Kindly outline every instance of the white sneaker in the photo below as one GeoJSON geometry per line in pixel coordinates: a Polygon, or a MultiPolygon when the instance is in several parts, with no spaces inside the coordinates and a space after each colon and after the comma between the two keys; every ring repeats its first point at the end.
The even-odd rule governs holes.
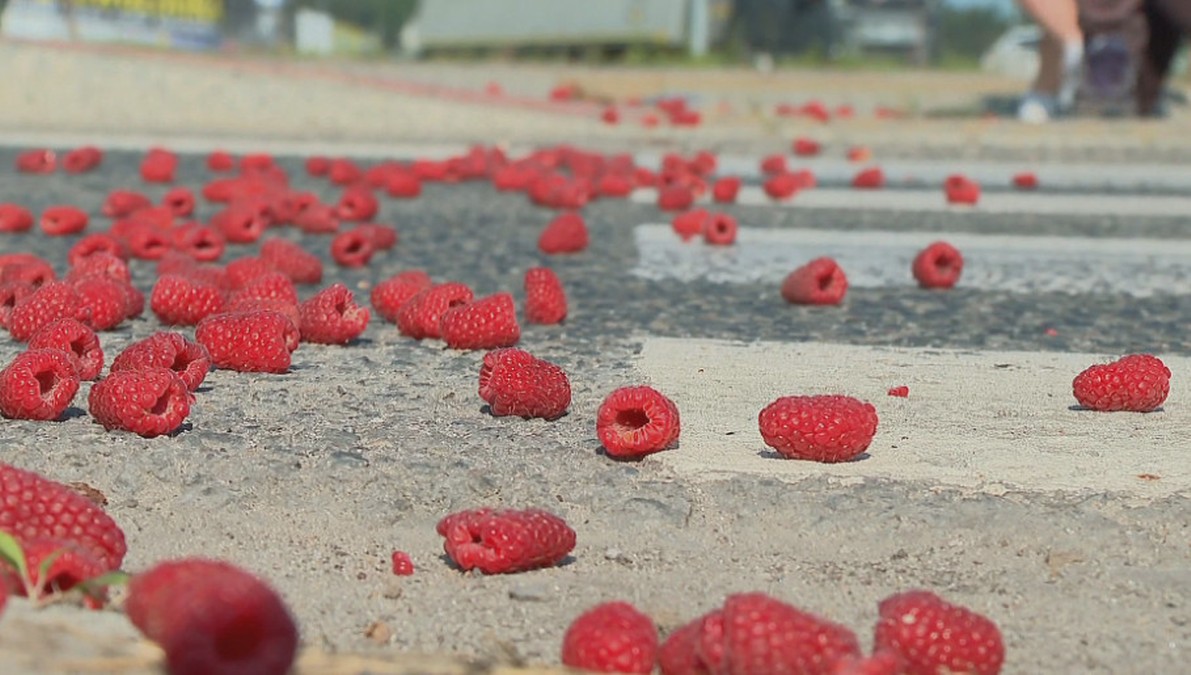
{"type": "Polygon", "coordinates": [[[1019,104],[1017,116],[1020,121],[1029,124],[1043,124],[1048,122],[1058,114],[1058,102],[1053,96],[1031,91],[1024,96],[1019,104]]]}

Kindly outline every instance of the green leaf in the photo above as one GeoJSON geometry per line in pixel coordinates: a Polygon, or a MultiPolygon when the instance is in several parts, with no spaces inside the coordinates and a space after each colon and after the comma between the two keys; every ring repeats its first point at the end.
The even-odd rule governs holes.
{"type": "Polygon", "coordinates": [[[80,586],[84,587],[85,590],[110,586],[122,586],[127,584],[132,576],[126,572],[115,570],[94,578],[81,582],[80,586]]]}
{"type": "Polygon", "coordinates": [[[0,559],[4,560],[14,567],[18,572],[22,580],[28,579],[28,573],[26,557],[22,547],[16,539],[10,534],[6,532],[0,531],[0,559]]]}
{"type": "Polygon", "coordinates": [[[40,564],[38,568],[38,573],[37,582],[41,592],[45,590],[49,577],[49,571],[54,562],[65,553],[65,549],[58,549],[49,554],[40,564]]]}

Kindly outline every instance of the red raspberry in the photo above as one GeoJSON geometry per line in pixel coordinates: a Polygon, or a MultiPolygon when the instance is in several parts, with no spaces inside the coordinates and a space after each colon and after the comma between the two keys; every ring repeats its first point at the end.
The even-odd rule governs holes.
{"type": "Polygon", "coordinates": [[[738,233],[738,223],[732,216],[722,213],[714,213],[709,217],[703,234],[706,244],[724,246],[734,244],[738,233]]]}
{"type": "Polygon", "coordinates": [[[602,196],[616,198],[626,197],[631,194],[635,186],[631,177],[619,174],[610,173],[602,175],[597,184],[597,192],[602,196]]]}
{"type": "Polygon", "coordinates": [[[664,450],[676,442],[680,434],[680,421],[678,407],[666,396],[648,386],[621,387],[607,396],[599,408],[596,425],[598,436],[608,455],[616,458],[633,459],[664,450]]]}
{"type": "Polygon", "coordinates": [[[240,244],[244,244],[256,242],[270,223],[270,217],[267,209],[264,205],[251,203],[237,202],[218,212],[211,217],[210,223],[213,229],[217,230],[228,242],[240,244]]]}
{"type": "Polygon", "coordinates": [[[44,284],[19,303],[14,306],[8,321],[8,328],[13,339],[19,342],[26,342],[41,328],[60,318],[74,318],[87,323],[90,318],[81,298],[70,283],[54,281],[44,284]]]}
{"type": "Polygon", "coordinates": [[[227,287],[234,291],[244,288],[260,277],[276,273],[278,271],[269,262],[261,258],[252,256],[244,256],[229,262],[224,269],[227,287]]]}
{"type": "Polygon", "coordinates": [[[948,603],[934,593],[923,590],[913,590],[888,597],[879,603],[879,618],[875,629],[874,648],[879,651],[885,649],[895,652],[904,662],[906,675],[934,675],[945,672],[975,675],[995,675],[1000,672],[1004,659],[1004,648],[1001,633],[993,621],[968,609],[948,603]]]}
{"type": "Polygon", "coordinates": [[[56,155],[52,150],[37,148],[18,153],[15,163],[15,168],[21,173],[44,174],[53,173],[56,168],[56,155]]]}
{"type": "Polygon", "coordinates": [[[209,171],[216,172],[229,172],[234,170],[236,165],[235,157],[226,151],[216,150],[208,154],[206,161],[206,165],[209,171]]]}
{"type": "Polygon", "coordinates": [[[1132,354],[1111,363],[1094,365],[1081,372],[1073,381],[1073,394],[1081,406],[1096,411],[1118,411],[1149,412],[1159,409],[1169,394],[1171,371],[1160,359],[1148,354],[1132,354]]]}
{"type": "Polygon", "coordinates": [[[396,322],[398,310],[408,301],[420,292],[429,288],[433,285],[431,279],[427,273],[422,270],[411,270],[399,273],[377,284],[371,291],[370,302],[377,314],[389,322],[396,322]]]}
{"type": "Polygon", "coordinates": [[[152,205],[152,201],[146,196],[138,192],[120,189],[115,189],[108,194],[101,208],[101,213],[105,216],[112,218],[122,218],[130,215],[138,210],[152,205]]]}
{"type": "Polygon", "coordinates": [[[113,361],[109,370],[113,373],[117,372],[166,368],[175,372],[189,391],[195,391],[205,379],[212,365],[210,356],[202,345],[187,339],[181,334],[176,332],[157,332],[147,338],[130,344],[113,361]]]}
{"type": "Polygon", "coordinates": [[[795,196],[801,187],[801,181],[797,175],[790,173],[778,173],[768,178],[763,184],[763,189],[767,195],[772,199],[779,200],[785,200],[795,196]]]}
{"type": "Polygon", "coordinates": [[[0,586],[5,586],[5,576],[17,595],[28,596],[38,599],[70,590],[80,583],[100,576],[109,571],[90,551],[69,539],[50,537],[37,537],[20,542],[25,558],[28,579],[20,579],[16,571],[11,569],[0,569],[0,586]],[[43,576],[41,568],[48,565],[43,576]]]}
{"type": "Polygon", "coordinates": [[[97,336],[93,330],[84,324],[72,318],[63,318],[54,321],[41,328],[31,338],[28,345],[29,350],[56,349],[66,353],[79,379],[84,380],[96,380],[102,371],[104,363],[104,354],[97,336]]]}
{"type": "Polygon", "coordinates": [[[271,271],[255,277],[245,283],[232,293],[229,298],[229,304],[248,299],[275,301],[296,306],[299,302],[298,295],[293,283],[286,275],[280,272],[271,271]]]}
{"type": "Polygon", "coordinates": [[[87,227],[89,220],[88,214],[80,208],[68,205],[49,206],[42,214],[39,223],[41,229],[48,236],[66,236],[80,233],[87,227]]]}
{"type": "Polygon", "coordinates": [[[359,225],[353,229],[363,232],[372,242],[375,249],[379,251],[391,249],[398,243],[398,234],[395,228],[387,225],[372,223],[365,223],[359,225]]]}
{"type": "Polygon", "coordinates": [[[889,650],[880,650],[870,656],[846,656],[837,661],[829,675],[901,675],[905,672],[903,659],[896,653],[889,650]]]}
{"type": "Polygon", "coordinates": [[[191,216],[195,207],[195,195],[191,189],[180,186],[170,189],[162,198],[162,206],[166,207],[173,216],[180,218],[185,218],[191,216]]]}
{"type": "Polygon", "coordinates": [[[32,349],[18,355],[10,364],[0,371],[0,413],[6,418],[47,421],[59,419],[74,398],[79,388],[79,375],[68,353],[60,349],[32,349]]]}
{"type": "Polygon", "coordinates": [[[0,463],[0,531],[8,532],[22,544],[41,538],[65,539],[76,544],[96,558],[103,566],[104,571],[120,568],[127,550],[124,534],[115,521],[93,502],[69,487],[32,472],[22,470],[8,464],[0,463]]]}
{"type": "Polygon", "coordinates": [[[944,183],[944,191],[948,204],[960,204],[975,205],[980,199],[980,184],[960,174],[948,176],[944,183]]]}
{"type": "Polygon", "coordinates": [[[225,294],[220,288],[197,279],[170,274],[159,277],[152,290],[150,298],[150,309],[164,325],[195,325],[205,318],[222,311],[226,303],[225,294]]]}
{"type": "Polygon", "coordinates": [[[341,283],[337,283],[322,290],[304,302],[299,307],[299,327],[302,341],[321,344],[331,344],[346,345],[360,336],[366,328],[370,319],[369,310],[356,304],[351,290],[341,283]]]}
{"type": "Polygon", "coordinates": [[[330,161],[327,175],[331,182],[336,185],[349,185],[359,182],[363,177],[363,171],[354,161],[344,158],[339,158],[330,161]]]}
{"type": "Polygon", "coordinates": [[[582,216],[574,212],[566,212],[553,219],[541,233],[538,240],[538,248],[545,254],[563,254],[580,252],[588,246],[589,238],[587,227],[582,216]]]}
{"type": "Polygon", "coordinates": [[[322,262],[319,258],[298,244],[284,239],[272,238],[267,240],[261,245],[260,258],[285,275],[295,284],[316,284],[321,282],[323,274],[322,262]]]}
{"type": "Polygon", "coordinates": [[[367,265],[377,250],[373,239],[365,230],[355,229],[338,234],[332,241],[331,246],[331,256],[337,264],[344,267],[353,268],[363,267],[367,265]]]}
{"type": "Polygon", "coordinates": [[[129,618],[145,637],[157,643],[164,651],[169,672],[173,675],[284,675],[289,672],[296,657],[299,635],[293,618],[281,597],[264,582],[246,571],[222,561],[190,558],[165,561],[133,577],[128,586],[126,609],[129,618]]]}
{"type": "Polygon", "coordinates": [[[171,238],[174,249],[192,259],[201,262],[211,262],[217,260],[223,256],[226,246],[226,238],[216,229],[196,223],[192,223],[173,229],[171,238]]]}
{"type": "Polygon", "coordinates": [[[711,672],[745,675],[764,675],[774,673],[803,673],[809,675],[829,675],[841,659],[859,656],[860,651],[856,635],[849,629],[761,593],[748,593],[729,596],[718,614],[709,615],[702,624],[698,653],[711,672]]]}
{"type": "Polygon", "coordinates": [[[444,539],[444,551],[462,571],[477,569],[486,574],[507,574],[554,566],[563,560],[574,548],[577,536],[562,518],[540,509],[515,510],[482,508],[454,513],[443,518],[437,525],[436,530],[444,539]]]}
{"type": "Polygon", "coordinates": [[[55,279],[55,274],[51,265],[40,257],[26,253],[17,253],[13,254],[0,254],[0,281],[22,281],[36,288],[55,279]]]}
{"type": "Polygon", "coordinates": [[[763,174],[780,174],[789,172],[787,157],[783,154],[773,154],[762,158],[760,165],[760,169],[763,174]]]}
{"type": "Polygon", "coordinates": [[[883,171],[878,167],[871,167],[858,172],[854,177],[852,182],[853,188],[864,189],[878,189],[884,186],[885,182],[885,177],[883,171]]]}
{"type": "Polygon", "coordinates": [[[305,160],[304,166],[308,175],[312,177],[324,177],[328,174],[331,164],[331,160],[324,156],[311,156],[305,160]]]}
{"type": "Polygon", "coordinates": [[[371,220],[375,217],[379,209],[378,199],[368,187],[356,186],[345,190],[335,208],[338,218],[345,221],[360,222],[371,220]]]}
{"type": "Polygon", "coordinates": [[[27,209],[18,205],[9,203],[0,203],[0,233],[12,233],[27,232],[32,228],[34,221],[32,213],[27,209]]]}
{"type": "Polygon", "coordinates": [[[889,397],[907,398],[909,394],[909,387],[905,385],[901,385],[890,388],[887,393],[889,397]]]}
{"type": "Polygon", "coordinates": [[[108,430],[118,429],[133,432],[147,439],[172,433],[182,425],[190,411],[191,394],[177,373],[167,368],[147,368],[135,370],[120,370],[111,373],[91,387],[88,402],[91,415],[108,430]]]}
{"type": "Polygon", "coordinates": [[[918,253],[912,264],[912,274],[922,288],[951,289],[958,281],[962,272],[964,260],[962,255],[956,248],[945,242],[939,241],[933,243],[918,253]]]}
{"type": "Polygon", "coordinates": [[[708,616],[702,616],[678,628],[667,637],[658,650],[658,665],[662,675],[708,675],[709,672],[698,653],[703,623],[708,616]]]}
{"type": "Polygon", "coordinates": [[[614,106],[606,106],[601,113],[601,120],[605,123],[611,125],[619,124],[621,117],[619,109],[614,106]]]}
{"type": "Polygon", "coordinates": [[[1022,190],[1033,190],[1037,188],[1039,183],[1036,173],[1026,171],[1018,173],[1013,176],[1012,182],[1015,187],[1022,190]]]}
{"type": "Polygon", "coordinates": [[[712,215],[706,209],[698,208],[676,214],[671,221],[672,230],[684,241],[688,241],[694,238],[704,236],[712,215]]]}
{"type": "Polygon", "coordinates": [[[392,573],[397,576],[411,576],[415,573],[415,568],[412,560],[408,553],[394,550],[391,555],[391,565],[392,573]]]}
{"type": "Polygon", "coordinates": [[[216,314],[203,319],[196,328],[196,340],[206,348],[214,365],[219,368],[245,372],[286,373],[291,362],[291,354],[299,345],[299,332],[291,320],[280,313],[272,311],[253,311],[237,313],[216,314]]]}
{"type": "Polygon", "coordinates": [[[35,287],[24,281],[2,281],[0,285],[0,327],[7,329],[14,306],[36,291],[35,287]]]}
{"type": "Polygon", "coordinates": [[[821,144],[809,138],[801,137],[794,140],[792,145],[792,149],[795,155],[803,157],[818,155],[821,151],[821,144]]]}
{"type": "Polygon", "coordinates": [[[742,183],[739,177],[732,176],[728,177],[723,177],[715,181],[712,187],[712,194],[714,201],[722,203],[734,203],[737,199],[738,193],[742,183]]]}
{"type": "Polygon", "coordinates": [[[174,181],[178,163],[177,155],[167,150],[160,148],[152,148],[146,153],[140,165],[140,175],[145,182],[154,183],[169,183],[174,181]]]}
{"type": "Polygon", "coordinates": [[[103,162],[103,151],[93,146],[84,146],[72,150],[63,156],[62,167],[65,172],[72,174],[86,173],[95,169],[103,162]]]}
{"type": "Polygon", "coordinates": [[[511,293],[502,292],[464,304],[448,308],[441,315],[439,333],[449,348],[469,350],[480,349],[493,349],[513,346],[520,338],[520,327],[517,321],[515,303],[511,293]]]}
{"type": "Polygon", "coordinates": [[[72,281],[88,316],[87,324],[96,331],[106,331],[115,328],[129,316],[129,293],[126,289],[130,285],[117,279],[96,275],[90,275],[72,281]]]}
{"type": "MultiPolygon", "coordinates": [[[[111,242],[106,244],[95,244],[95,249],[85,255],[74,257],[70,262],[71,267],[67,275],[67,281],[73,281],[90,276],[100,276],[127,283],[131,283],[131,273],[126,262],[117,255],[109,252],[113,249],[119,251],[118,243],[109,238],[103,238],[95,241],[111,242]]],[[[77,244],[70,253],[76,253],[77,244]]],[[[91,235],[97,237],[101,237],[105,235],[91,235]]],[[[87,237],[79,242],[87,241],[87,237]]]]}
{"type": "Polygon", "coordinates": [[[479,376],[479,395],[488,405],[493,416],[513,415],[528,418],[538,417],[550,420],[563,416],[571,403],[571,391],[569,380],[563,370],[554,364],[537,358],[522,350],[513,348],[493,350],[485,355],[479,376]]]}
{"type": "Polygon", "coordinates": [[[848,287],[848,281],[842,269],[834,259],[827,257],[815,259],[791,272],[785,279],[781,288],[781,294],[786,301],[793,304],[826,305],[836,305],[842,303],[848,287]]]}
{"type": "Polygon", "coordinates": [[[695,194],[689,188],[679,185],[662,187],[659,191],[657,205],[660,210],[667,211],[682,211],[690,208],[694,201],[695,194]]]}
{"type": "Polygon", "coordinates": [[[528,323],[546,325],[560,324],[567,316],[567,299],[561,282],[552,269],[544,267],[536,267],[527,270],[524,280],[526,298],[525,307],[525,318],[528,323]]]}
{"type": "Polygon", "coordinates": [[[791,396],[779,398],[762,410],[759,416],[760,431],[765,443],[787,458],[811,460],[829,463],[848,461],[865,451],[870,445],[878,426],[878,417],[874,405],[848,396],[836,395],[818,395],[814,396],[791,396]]]}
{"type": "Polygon", "coordinates": [[[652,620],[627,602],[609,602],[595,606],[579,616],[571,623],[564,636],[561,651],[561,662],[570,667],[593,672],[649,674],[653,671],[659,645],[658,632],[652,620]]]}
{"type": "Polygon", "coordinates": [[[470,288],[459,282],[448,282],[433,286],[416,294],[398,308],[396,315],[396,325],[402,334],[418,339],[441,337],[440,324],[442,316],[449,308],[471,302],[474,296],[470,288]]]}
{"type": "Polygon", "coordinates": [[[337,232],[339,228],[339,220],[335,213],[335,209],[328,205],[317,203],[308,206],[300,211],[294,219],[294,224],[303,232],[307,234],[328,234],[337,232]]]}
{"type": "Polygon", "coordinates": [[[422,187],[420,179],[414,173],[404,170],[391,173],[388,177],[384,186],[387,193],[390,197],[397,198],[414,198],[419,196],[422,191],[422,187]]]}

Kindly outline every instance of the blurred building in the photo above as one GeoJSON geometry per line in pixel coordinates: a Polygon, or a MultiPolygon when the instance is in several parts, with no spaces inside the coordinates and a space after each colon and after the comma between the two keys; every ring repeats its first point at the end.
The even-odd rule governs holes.
{"type": "Polygon", "coordinates": [[[35,40],[76,40],[144,44],[181,49],[213,49],[220,44],[224,5],[223,0],[177,0],[150,2],[143,0],[8,0],[0,17],[0,35],[11,38],[35,40]]]}

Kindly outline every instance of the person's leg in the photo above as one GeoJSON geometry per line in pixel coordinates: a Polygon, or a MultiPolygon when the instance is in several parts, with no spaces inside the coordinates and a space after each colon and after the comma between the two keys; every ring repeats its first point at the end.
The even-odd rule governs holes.
{"type": "Polygon", "coordinates": [[[1023,107],[1029,104],[1032,97],[1036,102],[1044,101],[1049,97],[1055,99],[1055,107],[1066,110],[1073,104],[1082,66],[1084,37],[1079,21],[1079,12],[1076,0],[1018,0],[1019,6],[1044,30],[1046,36],[1039,48],[1040,68],[1032,92],[1023,103],[1023,107]]]}
{"type": "Polygon", "coordinates": [[[1149,26],[1149,38],[1140,69],[1137,91],[1138,115],[1149,116],[1158,113],[1165,82],[1184,35],[1191,32],[1191,4],[1180,0],[1146,0],[1145,13],[1149,26]]]}

